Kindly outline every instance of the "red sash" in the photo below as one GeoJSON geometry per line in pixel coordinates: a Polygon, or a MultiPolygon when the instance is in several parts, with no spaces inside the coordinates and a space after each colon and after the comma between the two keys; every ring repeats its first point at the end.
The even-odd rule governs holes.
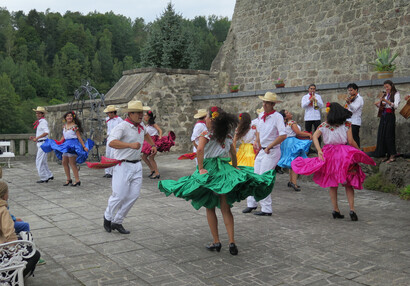
{"type": "Polygon", "coordinates": [[[266,113],[265,111],[264,114],[262,117],[263,121],[265,122],[265,121],[267,117],[268,116],[276,112],[276,110],[274,110],[270,112],[266,113]]]}
{"type": "Polygon", "coordinates": [[[41,118],[37,120],[33,123],[33,129],[36,129],[37,128],[39,124],[41,119],[44,119],[44,117],[41,118]]]}

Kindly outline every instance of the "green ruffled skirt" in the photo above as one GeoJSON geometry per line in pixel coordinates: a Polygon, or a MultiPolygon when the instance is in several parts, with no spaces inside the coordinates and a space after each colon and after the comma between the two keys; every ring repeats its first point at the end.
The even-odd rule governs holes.
{"type": "Polygon", "coordinates": [[[249,196],[254,196],[256,201],[266,198],[271,192],[273,188],[276,174],[274,170],[270,170],[262,175],[255,174],[253,167],[239,166],[240,170],[233,167],[229,164],[230,158],[209,158],[204,160],[204,168],[209,172],[200,176],[198,168],[192,175],[180,178],[178,181],[170,180],[163,180],[158,183],[158,188],[168,196],[172,194],[186,200],[191,200],[191,203],[195,209],[199,209],[203,206],[209,208],[220,207],[219,195],[226,195],[227,202],[231,208],[234,202],[238,202],[245,199],[249,196]]]}

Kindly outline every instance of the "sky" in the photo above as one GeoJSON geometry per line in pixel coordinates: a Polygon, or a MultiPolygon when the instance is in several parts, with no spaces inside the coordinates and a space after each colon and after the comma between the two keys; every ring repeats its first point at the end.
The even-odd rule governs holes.
{"type": "MultiPolygon", "coordinates": [[[[146,23],[153,21],[162,14],[170,0],[114,0],[22,0],[0,0],[0,7],[5,8],[10,12],[15,12],[21,10],[27,14],[30,10],[34,9],[38,12],[44,12],[49,8],[51,12],[58,12],[63,15],[67,10],[74,12],[80,12],[85,15],[95,11],[102,13],[113,11],[114,13],[130,17],[132,21],[136,18],[143,18],[146,23]]],[[[196,16],[206,16],[213,15],[227,17],[231,20],[236,0],[171,0],[174,10],[185,18],[192,19],[196,16]]]]}

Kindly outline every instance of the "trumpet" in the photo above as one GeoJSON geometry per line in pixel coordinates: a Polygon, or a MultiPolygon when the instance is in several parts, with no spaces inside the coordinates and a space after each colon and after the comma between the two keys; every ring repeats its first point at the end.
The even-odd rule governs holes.
{"type": "Polygon", "coordinates": [[[317,103],[317,99],[315,98],[315,94],[312,94],[313,100],[312,104],[315,110],[318,110],[319,108],[318,104],[317,103]]]}

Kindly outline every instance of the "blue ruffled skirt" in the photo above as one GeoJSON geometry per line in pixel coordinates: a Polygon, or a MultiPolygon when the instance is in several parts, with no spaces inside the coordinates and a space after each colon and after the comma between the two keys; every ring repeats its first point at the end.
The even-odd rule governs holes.
{"type": "Polygon", "coordinates": [[[302,140],[295,137],[289,137],[283,141],[280,146],[281,152],[281,157],[278,163],[279,167],[291,169],[291,163],[294,159],[298,157],[307,158],[307,154],[311,145],[312,141],[310,140],[302,140]]]}
{"type": "MultiPolygon", "coordinates": [[[[46,139],[46,140],[41,146],[42,150],[47,153],[54,151],[58,159],[62,160],[63,153],[69,153],[77,155],[76,162],[79,164],[85,162],[88,157],[88,152],[85,151],[82,146],[78,139],[70,139],[66,140],[60,145],[57,144],[55,140],[50,139],[46,139]]],[[[94,142],[89,138],[85,143],[85,145],[89,151],[93,148],[94,142]]]]}

